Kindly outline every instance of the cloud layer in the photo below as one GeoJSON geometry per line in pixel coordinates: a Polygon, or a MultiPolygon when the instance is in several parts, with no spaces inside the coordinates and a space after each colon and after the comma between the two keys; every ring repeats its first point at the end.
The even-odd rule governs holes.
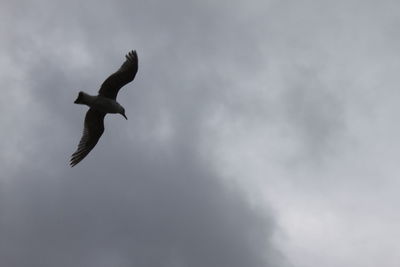
{"type": "MultiPolygon", "coordinates": [[[[254,206],[237,186],[220,178],[207,152],[205,132],[207,119],[224,93],[216,90],[223,82],[215,71],[221,68],[215,52],[226,50],[214,41],[232,18],[219,20],[220,7],[179,1],[169,3],[150,1],[145,4],[121,1],[113,3],[60,3],[41,1],[38,5],[6,3],[4,12],[6,25],[15,30],[7,34],[2,53],[10,66],[2,65],[4,77],[2,86],[13,89],[7,92],[8,101],[16,104],[5,108],[6,100],[2,100],[4,114],[9,114],[2,123],[11,139],[2,152],[4,175],[1,181],[0,228],[1,235],[0,254],[1,264],[9,266],[162,266],[283,266],[285,260],[273,241],[275,222],[266,209],[254,206]],[[106,131],[98,145],[85,161],[73,169],[68,168],[67,162],[80,137],[85,108],[71,104],[79,89],[93,94],[104,79],[120,65],[126,52],[137,48],[140,64],[137,79],[120,93],[119,100],[126,108],[130,121],[124,122],[117,116],[106,117],[106,131]]],[[[232,62],[233,52],[228,49],[222,57],[232,62]]],[[[232,39],[231,33],[222,38],[232,39]]]]}
{"type": "Polygon", "coordinates": [[[0,152],[0,264],[7,266],[276,266],[396,266],[399,261],[395,236],[399,234],[397,161],[399,148],[397,119],[399,96],[397,92],[399,3],[392,1],[200,1],[41,1],[5,1],[1,7],[0,80],[3,96],[0,101],[2,148],[0,152]],[[125,53],[132,49],[138,50],[140,65],[135,81],[121,91],[118,99],[125,108],[130,121],[111,115],[106,118],[106,131],[94,151],[74,169],[66,164],[80,137],[85,107],[72,104],[79,90],[94,94],[105,78],[121,65],[125,53]]]}

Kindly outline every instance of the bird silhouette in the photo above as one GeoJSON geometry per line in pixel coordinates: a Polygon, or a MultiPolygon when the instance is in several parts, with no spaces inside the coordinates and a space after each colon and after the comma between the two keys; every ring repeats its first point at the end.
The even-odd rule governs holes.
{"type": "Polygon", "coordinates": [[[70,166],[73,167],[86,157],[95,146],[102,135],[104,131],[104,118],[107,113],[121,114],[126,120],[125,109],[115,100],[120,89],[125,85],[134,80],[138,69],[138,57],[136,51],[131,51],[126,56],[126,60],[117,71],[108,77],[102,84],[97,96],[93,96],[81,91],[74,103],[86,105],[90,107],[85,116],[83,134],[81,138],[76,151],[72,155],[70,161],[70,166]]]}

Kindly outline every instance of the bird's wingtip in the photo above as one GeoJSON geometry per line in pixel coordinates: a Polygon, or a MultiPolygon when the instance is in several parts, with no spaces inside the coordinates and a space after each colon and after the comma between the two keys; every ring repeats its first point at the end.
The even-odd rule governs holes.
{"type": "Polygon", "coordinates": [[[131,50],[126,56],[125,55],[126,59],[132,62],[137,62],[138,60],[138,58],[136,50],[131,50]]]}
{"type": "Polygon", "coordinates": [[[69,162],[69,166],[72,168],[78,163],[75,162],[71,159],[69,162]]]}

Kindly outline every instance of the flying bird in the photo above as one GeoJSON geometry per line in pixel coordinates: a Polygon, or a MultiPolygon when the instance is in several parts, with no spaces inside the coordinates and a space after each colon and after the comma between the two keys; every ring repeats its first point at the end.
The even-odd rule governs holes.
{"type": "Polygon", "coordinates": [[[126,120],[125,109],[115,100],[120,89],[125,85],[134,80],[136,74],[138,69],[138,57],[136,51],[131,51],[126,55],[126,59],[119,69],[105,80],[101,86],[97,96],[93,96],[81,91],[74,103],[86,105],[90,107],[85,116],[83,134],[76,150],[72,155],[70,161],[70,166],[73,167],[86,157],[95,146],[102,135],[104,131],[104,118],[107,113],[121,114],[126,120]]]}

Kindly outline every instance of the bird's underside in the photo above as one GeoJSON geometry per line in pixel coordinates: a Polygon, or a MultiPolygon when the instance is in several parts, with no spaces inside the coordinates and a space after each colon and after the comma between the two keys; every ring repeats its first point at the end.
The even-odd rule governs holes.
{"type": "MultiPolygon", "coordinates": [[[[91,107],[87,112],[85,117],[83,133],[77,149],[72,155],[70,161],[70,166],[73,167],[86,157],[93,148],[94,148],[104,131],[104,118],[107,113],[91,107]]],[[[126,56],[126,60],[118,70],[107,78],[103,83],[98,93],[99,96],[107,98],[113,101],[108,102],[115,102],[119,90],[125,85],[134,79],[138,69],[138,59],[136,51],[131,51],[126,56]]],[[[78,103],[79,96],[75,103],[78,103]]]]}

